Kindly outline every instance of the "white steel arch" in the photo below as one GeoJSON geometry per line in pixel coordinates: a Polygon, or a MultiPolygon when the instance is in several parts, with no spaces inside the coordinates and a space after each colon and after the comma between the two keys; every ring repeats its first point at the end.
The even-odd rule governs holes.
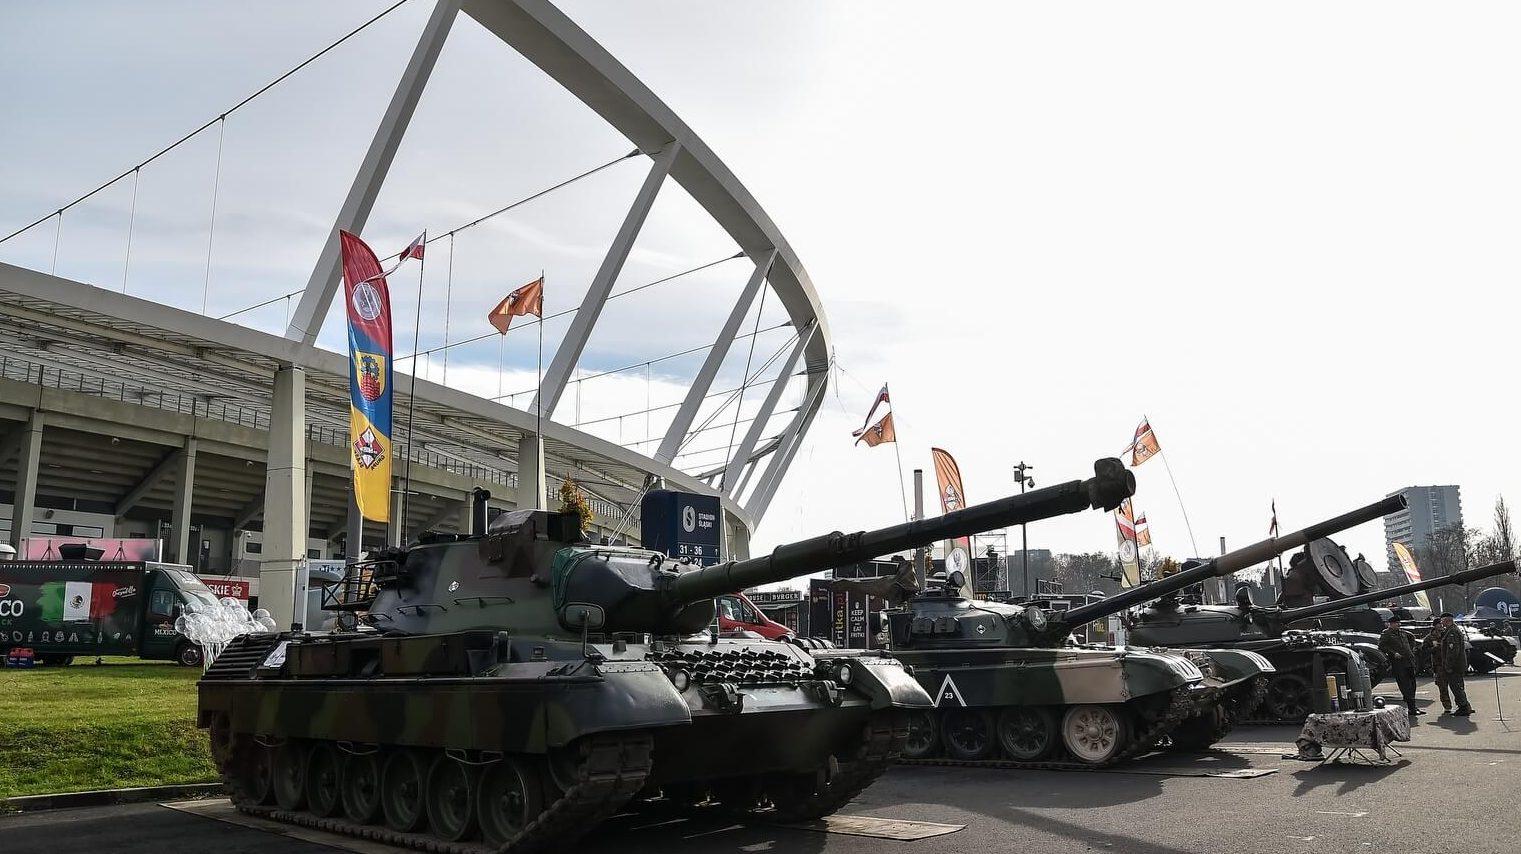
{"type": "Polygon", "coordinates": [[[651,464],[652,472],[669,465],[739,328],[733,317],[743,317],[761,279],[771,286],[798,333],[798,346],[756,416],[745,442],[736,448],[716,486],[734,511],[748,478],[740,473],[760,468],[763,456],[772,456],[738,519],[757,524],[824,398],[831,345],[827,319],[805,268],[774,222],[716,154],[666,104],[590,36],[547,0],[435,0],[434,8],[378,128],[286,332],[286,338],[310,347],[339,287],[336,229],[359,230],[363,227],[456,15],[462,10],[578,98],[651,158],[652,166],[548,369],[541,399],[532,408],[552,413],[583,351],[607,297],[666,177],[676,180],[756,264],[755,277],[743,291],[651,464]],[[802,405],[777,440],[756,447],[799,363],[807,380],[802,405]]]}

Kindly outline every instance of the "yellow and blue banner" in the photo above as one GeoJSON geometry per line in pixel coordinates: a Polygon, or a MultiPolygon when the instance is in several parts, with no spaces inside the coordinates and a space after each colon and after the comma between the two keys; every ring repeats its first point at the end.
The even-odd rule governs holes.
{"type": "Polygon", "coordinates": [[[392,470],[392,326],[388,284],[375,254],[358,236],[339,230],[348,322],[351,405],[350,436],[351,464],[356,505],[364,519],[389,523],[392,470]]]}

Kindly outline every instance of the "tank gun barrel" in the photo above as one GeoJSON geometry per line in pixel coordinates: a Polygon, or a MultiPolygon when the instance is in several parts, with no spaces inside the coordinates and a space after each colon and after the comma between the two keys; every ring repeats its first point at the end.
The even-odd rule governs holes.
{"type": "Polygon", "coordinates": [[[781,546],[768,555],[691,570],[672,578],[666,592],[675,603],[695,602],[760,584],[772,583],[948,539],[1091,509],[1112,510],[1135,491],[1135,478],[1117,458],[1103,458],[1094,463],[1095,477],[1047,487],[954,511],[937,518],[915,520],[890,527],[847,535],[837,532],[781,546]]]}
{"type": "Polygon", "coordinates": [[[1079,625],[1120,612],[1133,606],[1165,596],[1210,578],[1225,576],[1260,563],[1313,541],[1401,510],[1407,505],[1403,495],[1395,495],[1297,531],[1231,551],[1167,577],[1126,590],[1097,602],[1075,608],[1057,615],[1065,625],[1079,625]]]}
{"type": "Polygon", "coordinates": [[[1310,618],[1351,608],[1370,602],[1448,585],[1462,585],[1498,575],[1517,572],[1516,561],[1503,561],[1439,577],[1321,603],[1283,610],[1277,616],[1285,622],[1310,618]]]}

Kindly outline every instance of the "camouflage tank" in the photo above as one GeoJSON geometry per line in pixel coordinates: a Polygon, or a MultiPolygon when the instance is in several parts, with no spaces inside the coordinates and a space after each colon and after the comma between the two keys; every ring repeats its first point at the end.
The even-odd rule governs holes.
{"type": "Polygon", "coordinates": [[[939,753],[957,762],[988,761],[1035,766],[1102,767],[1132,758],[1168,743],[1179,748],[1201,749],[1219,740],[1259,699],[1263,678],[1275,670],[1261,655],[1238,649],[1179,650],[1070,644],[1072,629],[1214,577],[1229,575],[1323,535],[1385,515],[1381,503],[1184,568],[1175,574],[1065,612],[1048,613],[1038,606],[968,601],[950,584],[914,597],[887,613],[892,654],[912,668],[916,679],[935,697],[936,709],[910,714],[913,729],[904,755],[911,761],[934,761],[939,753]]]}
{"type": "MultiPolygon", "coordinates": [[[[1389,668],[1378,648],[1377,633],[1344,629],[1328,617],[1379,600],[1446,585],[1463,584],[1516,570],[1511,561],[1383,590],[1367,590],[1374,582],[1370,569],[1349,558],[1343,548],[1321,535],[1306,543],[1286,572],[1278,605],[1256,606],[1245,589],[1239,589],[1234,605],[1207,605],[1188,602],[1176,596],[1164,597],[1132,616],[1129,636],[1133,643],[1166,645],[1175,648],[1227,647],[1253,651],[1268,658],[1276,669],[1262,703],[1250,714],[1251,719],[1266,722],[1298,722],[1314,709],[1315,686],[1319,684],[1317,673],[1338,674],[1366,704],[1389,668]],[[1330,597],[1328,601],[1313,603],[1320,596],[1330,597]]],[[[1394,496],[1382,503],[1390,513],[1403,507],[1403,497],[1394,496]]]]}
{"type": "Polygon", "coordinates": [[[338,604],[364,624],[357,632],[245,634],[219,655],[199,684],[198,725],[210,729],[213,756],[240,811],[426,850],[480,850],[474,838],[503,853],[562,847],[642,793],[678,803],[712,802],[779,820],[811,819],[833,812],[872,782],[898,756],[909,733],[904,713],[930,706],[930,699],[897,660],[861,650],[806,650],[790,642],[718,637],[713,597],[863,559],[1034,519],[1045,504],[1034,495],[1010,497],[927,520],[848,535],[835,533],[779,547],[768,556],[698,568],[649,550],[585,543],[578,515],[535,511],[504,513],[486,529],[484,501],[477,500],[472,536],[438,536],[355,565],[338,604]]]}

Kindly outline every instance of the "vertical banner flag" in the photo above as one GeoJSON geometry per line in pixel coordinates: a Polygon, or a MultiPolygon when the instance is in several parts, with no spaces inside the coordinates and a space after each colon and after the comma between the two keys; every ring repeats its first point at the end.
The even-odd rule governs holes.
{"type": "Polygon", "coordinates": [[[1138,561],[1138,549],[1135,517],[1131,500],[1126,498],[1114,512],[1117,529],[1117,537],[1123,571],[1122,576],[1122,584],[1126,587],[1134,587],[1140,584],[1140,569],[1138,561]]]}
{"type": "Polygon", "coordinates": [[[350,437],[354,498],[362,517],[371,521],[389,522],[392,470],[392,324],[388,286],[375,254],[358,236],[340,230],[340,238],[349,334],[351,408],[350,437]]]}
{"type": "Polygon", "coordinates": [[[1160,452],[1159,444],[1147,418],[1143,419],[1136,429],[1132,444],[1128,449],[1131,454],[1131,466],[1136,467],[1160,452]]]}
{"type": "Polygon", "coordinates": [[[1145,514],[1141,513],[1135,518],[1136,538],[1138,548],[1151,546],[1152,542],[1148,524],[1145,514]]]}
{"type": "MultiPolygon", "coordinates": [[[[952,456],[943,449],[931,448],[943,514],[963,509],[966,505],[963,482],[959,467],[952,456]]],[[[969,537],[961,537],[949,542],[945,554],[946,573],[959,570],[970,577],[971,567],[971,545],[969,537]]]]}
{"type": "MultiPolygon", "coordinates": [[[[1422,577],[1414,558],[1408,547],[1397,541],[1392,543],[1392,547],[1409,583],[1421,582],[1422,577]]],[[[1423,608],[1431,609],[1431,603],[1426,591],[1419,591],[1414,594],[1423,608]]]]}

